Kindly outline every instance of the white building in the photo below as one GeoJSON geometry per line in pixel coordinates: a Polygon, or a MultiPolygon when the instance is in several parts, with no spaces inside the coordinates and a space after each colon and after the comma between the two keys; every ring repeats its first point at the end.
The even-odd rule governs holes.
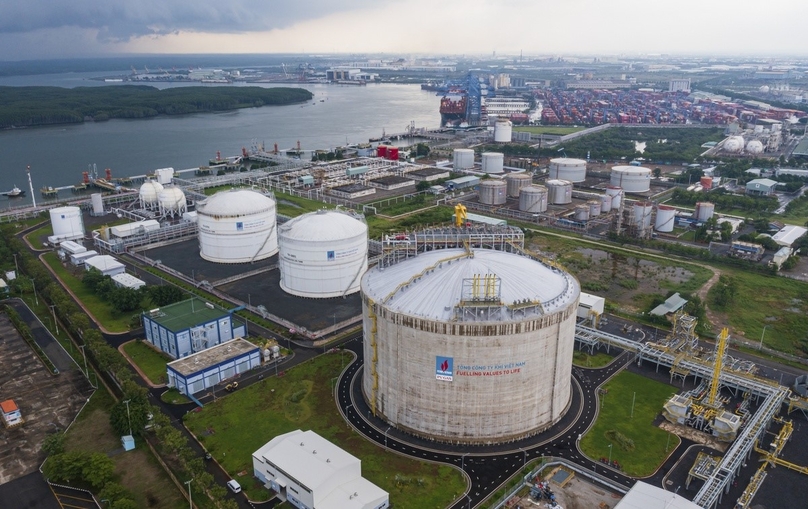
{"type": "Polygon", "coordinates": [[[777,244],[786,247],[790,247],[800,238],[808,232],[808,229],[798,226],[792,225],[788,225],[771,237],[777,244]]]}
{"type": "Polygon", "coordinates": [[[276,437],[262,447],[253,454],[254,475],[263,482],[266,487],[276,492],[281,499],[300,509],[384,509],[389,507],[389,494],[361,476],[361,461],[312,431],[296,430],[276,437]]]}
{"type": "Polygon", "coordinates": [[[85,269],[89,271],[96,268],[103,275],[108,276],[112,276],[126,272],[124,264],[123,264],[113,257],[108,255],[98,255],[84,260],[85,269]]]}
{"type": "Polygon", "coordinates": [[[673,492],[639,481],[631,489],[618,503],[614,509],[700,509],[700,506],[673,492]]]}
{"type": "Polygon", "coordinates": [[[691,82],[689,78],[685,79],[674,79],[670,80],[669,85],[669,92],[690,92],[690,88],[691,82]]]}
{"type": "Polygon", "coordinates": [[[260,365],[260,348],[246,340],[237,338],[166,364],[168,386],[177,388],[181,394],[192,395],[207,389],[218,383],[244,373],[260,365]]]}
{"type": "Polygon", "coordinates": [[[144,281],[136,277],[131,275],[124,272],[119,274],[113,275],[111,278],[117,287],[128,288],[136,290],[146,285],[144,281]]]}

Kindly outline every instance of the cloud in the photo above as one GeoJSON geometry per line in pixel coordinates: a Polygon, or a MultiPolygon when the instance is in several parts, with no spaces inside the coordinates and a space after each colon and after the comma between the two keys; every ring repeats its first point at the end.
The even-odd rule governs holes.
{"type": "Polygon", "coordinates": [[[238,33],[267,31],[290,26],[298,22],[339,12],[357,11],[370,6],[383,5],[391,0],[353,0],[346,2],[331,0],[276,0],[270,1],[256,0],[60,0],[0,0],[0,33],[22,33],[45,29],[56,29],[68,27],[96,30],[101,41],[125,41],[138,36],[163,35],[185,31],[220,33],[238,33]]]}

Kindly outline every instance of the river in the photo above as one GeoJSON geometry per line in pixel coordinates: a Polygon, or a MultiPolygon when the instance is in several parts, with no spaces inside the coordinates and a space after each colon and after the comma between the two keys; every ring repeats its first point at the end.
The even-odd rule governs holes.
{"type": "MultiPolygon", "coordinates": [[[[319,84],[302,85],[257,84],[264,87],[299,86],[312,91],[314,98],[304,104],[244,109],[230,112],[208,113],[134,120],[112,120],[105,122],[6,130],[0,132],[0,191],[10,190],[15,184],[29,193],[25,168],[30,164],[35,192],[39,201],[39,187],[77,184],[89,165],[95,164],[101,177],[105,168],[112,169],[113,177],[141,175],[158,168],[172,167],[178,170],[204,165],[220,151],[223,156],[239,155],[243,146],[248,148],[254,143],[262,143],[270,150],[276,142],[281,149],[294,147],[299,140],[303,149],[326,149],[349,143],[361,143],[385,133],[401,133],[414,121],[416,127],[437,128],[440,122],[439,97],[433,92],[422,91],[418,85],[372,84],[365,86],[319,84]]],[[[53,75],[1,78],[0,85],[105,86],[103,82],[87,79],[104,73],[67,73],[53,75]]],[[[0,197],[0,208],[30,203],[30,197],[12,199],[0,197]]],[[[183,85],[165,83],[154,85],[160,88],[183,85]]]]}

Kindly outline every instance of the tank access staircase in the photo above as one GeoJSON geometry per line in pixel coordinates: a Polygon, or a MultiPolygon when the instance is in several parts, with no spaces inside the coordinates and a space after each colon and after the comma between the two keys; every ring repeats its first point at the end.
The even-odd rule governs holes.
{"type": "MultiPolygon", "coordinates": [[[[721,500],[722,495],[728,492],[742,465],[749,456],[768,425],[789,397],[791,391],[775,382],[746,373],[736,373],[724,368],[720,375],[721,384],[744,391],[755,397],[764,399],[756,412],[749,420],[725,454],[717,467],[694,497],[693,502],[706,509],[714,509],[721,500]]],[[[635,353],[639,365],[644,360],[655,362],[659,366],[671,367],[675,365],[705,379],[713,376],[714,366],[710,363],[691,358],[681,359],[666,349],[652,343],[643,343],[578,324],[575,339],[585,346],[597,342],[635,353]]]]}

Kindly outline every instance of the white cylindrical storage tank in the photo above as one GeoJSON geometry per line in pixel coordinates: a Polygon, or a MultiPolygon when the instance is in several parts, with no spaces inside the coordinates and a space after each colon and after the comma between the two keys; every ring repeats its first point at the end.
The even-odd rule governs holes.
{"type": "Polygon", "coordinates": [[[160,213],[166,216],[180,216],[187,211],[187,207],[186,198],[184,192],[178,187],[171,186],[163,189],[158,196],[158,200],[160,213]]]}
{"type": "Polygon", "coordinates": [[[701,222],[705,222],[712,218],[714,211],[715,205],[710,202],[697,202],[695,207],[694,216],[697,220],[701,222]]]}
{"type": "Polygon", "coordinates": [[[574,219],[577,221],[585,221],[589,220],[590,214],[590,210],[589,205],[583,204],[575,206],[574,213],[574,219]]]}
{"type": "Polygon", "coordinates": [[[159,193],[164,189],[163,185],[156,181],[152,180],[146,180],[141,186],[139,192],[139,197],[142,208],[153,209],[158,207],[159,201],[159,193]]]}
{"type": "Polygon", "coordinates": [[[650,202],[636,202],[633,208],[635,224],[640,231],[646,231],[649,227],[650,229],[653,206],[650,202]]]}
{"type": "Polygon", "coordinates": [[[675,224],[676,209],[673,207],[665,205],[659,205],[657,208],[656,217],[654,225],[654,229],[659,232],[672,232],[675,224]]]}
{"type": "Polygon", "coordinates": [[[244,189],[235,189],[220,192],[201,202],[197,202],[196,210],[199,233],[200,256],[207,260],[220,263],[244,263],[268,258],[278,252],[276,224],[276,207],[275,200],[255,191],[244,189]]]}
{"type": "Polygon", "coordinates": [[[587,201],[589,208],[589,217],[598,217],[601,213],[601,200],[591,200],[587,201]]]}
{"type": "Polygon", "coordinates": [[[548,192],[548,200],[550,204],[569,204],[572,200],[572,183],[566,180],[552,179],[545,182],[548,192]]]}
{"type": "Polygon", "coordinates": [[[635,192],[637,193],[650,191],[650,181],[652,172],[650,169],[636,166],[612,166],[610,183],[614,186],[619,186],[623,188],[625,192],[635,192]]]}
{"type": "Polygon", "coordinates": [[[93,193],[91,196],[91,200],[93,211],[93,215],[99,216],[105,214],[102,193],[93,193]]]}
{"type": "Polygon", "coordinates": [[[507,185],[504,181],[492,179],[488,179],[480,182],[479,187],[479,199],[481,203],[491,205],[500,205],[506,203],[507,185]]]}
{"type": "Polygon", "coordinates": [[[512,124],[509,120],[505,119],[497,119],[494,128],[494,142],[499,143],[508,143],[512,141],[512,124]]]}
{"type": "Polygon", "coordinates": [[[465,149],[459,148],[453,150],[453,169],[458,170],[472,169],[474,166],[474,149],[465,149]]]}
{"type": "Polygon", "coordinates": [[[549,171],[549,178],[554,179],[562,179],[577,183],[585,181],[586,175],[586,161],[581,159],[569,158],[555,158],[550,160],[549,171]]]}
{"type": "Polygon", "coordinates": [[[504,153],[487,152],[482,154],[481,165],[482,172],[492,174],[496,174],[503,173],[504,159],[504,153]]]}
{"type": "Polygon", "coordinates": [[[359,291],[361,277],[367,269],[368,227],[362,220],[349,213],[333,210],[321,210],[296,217],[278,227],[280,286],[286,292],[295,296],[318,298],[339,297],[359,291]]]}
{"type": "Polygon", "coordinates": [[[84,228],[82,215],[79,207],[71,206],[64,206],[50,209],[49,212],[54,237],[66,239],[80,237],[84,235],[84,228]]]}
{"type": "Polygon", "coordinates": [[[622,199],[622,195],[623,191],[621,187],[617,186],[606,186],[606,195],[611,197],[611,208],[616,210],[620,208],[622,199]]]}
{"type": "Polygon", "coordinates": [[[363,276],[361,286],[365,337],[363,395],[379,417],[399,429],[432,440],[460,443],[506,442],[538,433],[562,418],[571,404],[571,375],[576,315],[580,292],[579,284],[571,275],[524,256],[495,250],[444,249],[429,251],[389,266],[374,266],[363,276]]]}
{"type": "Polygon", "coordinates": [[[607,213],[611,211],[612,205],[612,196],[610,196],[606,194],[605,194],[601,196],[601,212],[603,213],[607,213]]]}
{"type": "Polygon", "coordinates": [[[520,188],[519,203],[519,210],[524,212],[535,213],[541,213],[546,212],[548,204],[548,192],[546,187],[535,185],[520,188]]]}
{"type": "Polygon", "coordinates": [[[532,176],[528,173],[510,173],[505,177],[507,184],[507,193],[509,197],[519,197],[520,191],[521,188],[526,187],[532,184],[532,176]]]}

